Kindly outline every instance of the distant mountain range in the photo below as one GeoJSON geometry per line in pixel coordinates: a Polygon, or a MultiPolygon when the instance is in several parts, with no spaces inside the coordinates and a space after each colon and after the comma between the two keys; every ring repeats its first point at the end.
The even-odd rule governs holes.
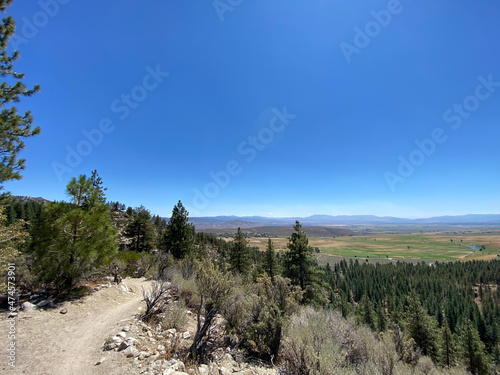
{"type": "Polygon", "coordinates": [[[291,225],[297,220],[304,226],[352,225],[430,225],[434,224],[447,225],[500,225],[500,214],[468,214],[470,215],[447,216],[443,216],[415,219],[409,219],[393,217],[382,217],[370,215],[340,215],[336,216],[326,215],[313,215],[308,217],[284,218],[273,218],[257,216],[244,216],[246,217],[232,216],[196,217],[190,217],[190,221],[199,229],[245,228],[251,228],[263,226],[276,226],[291,225]]]}

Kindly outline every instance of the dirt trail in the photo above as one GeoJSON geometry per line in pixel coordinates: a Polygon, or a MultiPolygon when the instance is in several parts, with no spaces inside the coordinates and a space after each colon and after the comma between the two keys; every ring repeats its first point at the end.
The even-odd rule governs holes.
{"type": "Polygon", "coordinates": [[[141,286],[149,287],[150,283],[144,279],[125,279],[122,284],[103,289],[85,298],[79,303],[66,302],[55,309],[45,311],[21,312],[17,318],[16,365],[14,371],[8,365],[5,353],[8,346],[8,322],[3,315],[0,324],[0,341],[2,355],[0,361],[0,373],[15,374],[79,375],[96,374],[132,374],[132,368],[126,365],[125,357],[120,353],[102,351],[103,342],[109,337],[117,333],[138,313],[144,309],[141,286]],[[63,307],[69,311],[64,315],[59,312],[63,307]],[[126,285],[129,291],[123,291],[121,285],[126,285]],[[100,359],[105,359],[101,365],[95,365],[100,359]]]}

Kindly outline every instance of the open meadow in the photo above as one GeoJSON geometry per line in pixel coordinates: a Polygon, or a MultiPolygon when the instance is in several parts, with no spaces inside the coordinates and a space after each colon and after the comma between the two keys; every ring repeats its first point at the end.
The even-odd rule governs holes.
{"type": "MultiPolygon", "coordinates": [[[[399,234],[373,234],[375,233],[348,236],[328,237],[309,237],[309,243],[312,247],[319,248],[318,259],[320,263],[326,264],[327,262],[334,263],[344,258],[357,258],[374,262],[379,262],[383,263],[400,260],[411,261],[427,261],[488,260],[500,257],[500,230],[484,230],[486,231],[429,233],[399,234]]],[[[257,246],[262,252],[266,248],[268,239],[261,237],[249,237],[249,246],[257,246]]],[[[286,237],[272,237],[276,252],[285,250],[288,242],[286,237]]]]}

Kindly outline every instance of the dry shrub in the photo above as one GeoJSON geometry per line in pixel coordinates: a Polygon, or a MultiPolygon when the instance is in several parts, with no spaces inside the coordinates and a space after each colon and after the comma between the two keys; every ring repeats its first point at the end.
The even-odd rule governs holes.
{"type": "Polygon", "coordinates": [[[163,330],[167,330],[173,328],[179,331],[183,330],[187,324],[188,320],[186,313],[186,308],[182,300],[177,303],[168,305],[164,312],[164,317],[162,320],[161,325],[163,330]]]}
{"type": "Polygon", "coordinates": [[[169,287],[169,283],[162,281],[153,281],[152,285],[151,290],[145,290],[143,287],[143,299],[146,303],[146,310],[141,319],[146,322],[150,322],[154,316],[162,312],[162,309],[165,303],[165,295],[167,294],[169,287]]]}
{"type": "Polygon", "coordinates": [[[420,357],[413,366],[401,360],[391,333],[382,334],[378,336],[366,326],[358,326],[351,320],[343,319],[339,312],[323,310],[315,310],[309,307],[302,309],[294,316],[290,325],[285,333],[280,350],[281,374],[351,374],[374,375],[403,375],[408,374],[417,375],[466,374],[461,368],[454,368],[450,370],[436,368],[430,357],[420,357]]]}

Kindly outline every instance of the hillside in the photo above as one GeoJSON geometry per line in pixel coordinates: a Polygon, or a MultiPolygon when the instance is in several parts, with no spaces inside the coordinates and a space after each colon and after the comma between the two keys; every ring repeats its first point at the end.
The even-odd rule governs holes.
{"type": "MultiPolygon", "coordinates": [[[[242,226],[242,232],[248,235],[256,237],[283,237],[290,236],[293,231],[293,226],[259,226],[261,227],[243,228],[242,226]]],[[[326,237],[349,236],[356,234],[354,231],[347,229],[331,227],[309,226],[304,226],[302,229],[311,237],[326,237]]],[[[218,235],[234,235],[237,231],[230,228],[220,229],[197,229],[197,231],[201,231],[218,235]]]]}

